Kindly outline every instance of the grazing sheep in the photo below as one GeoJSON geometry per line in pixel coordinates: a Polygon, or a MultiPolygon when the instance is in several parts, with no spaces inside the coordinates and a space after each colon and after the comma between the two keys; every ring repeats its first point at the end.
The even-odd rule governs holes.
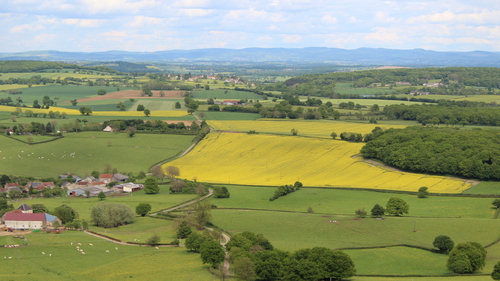
{"type": "Polygon", "coordinates": [[[8,257],[8,259],[12,259],[12,257],[8,257]]]}
{"type": "Polygon", "coordinates": [[[93,244],[91,243],[89,243],[89,246],[93,246],[93,244]]]}
{"type": "Polygon", "coordinates": [[[73,242],[71,242],[70,245],[73,245],[73,242]]]}
{"type": "Polygon", "coordinates": [[[115,247],[116,250],[118,250],[118,247],[115,247]]]}
{"type": "Polygon", "coordinates": [[[82,253],[81,251],[82,255],[85,255],[85,252],[82,251],[82,253]]]}
{"type": "Polygon", "coordinates": [[[42,252],[42,255],[45,255],[45,252],[42,252]]]}
{"type": "Polygon", "coordinates": [[[78,245],[81,245],[81,243],[78,243],[78,245]]]}
{"type": "Polygon", "coordinates": [[[53,255],[49,254],[49,258],[50,257],[53,255]]]}
{"type": "Polygon", "coordinates": [[[110,253],[110,251],[108,250],[106,250],[106,253],[110,253]]]}
{"type": "Polygon", "coordinates": [[[159,250],[159,247],[155,247],[155,249],[159,250]]]}

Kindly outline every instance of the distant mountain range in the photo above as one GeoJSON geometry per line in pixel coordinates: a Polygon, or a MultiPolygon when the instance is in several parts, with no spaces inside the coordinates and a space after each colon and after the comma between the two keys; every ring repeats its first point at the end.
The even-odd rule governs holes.
{"type": "Polygon", "coordinates": [[[174,50],[151,52],[135,52],[121,51],[87,52],[36,51],[13,53],[0,53],[0,60],[36,60],[74,62],[107,61],[150,62],[202,62],[207,61],[218,62],[273,62],[324,63],[342,65],[374,65],[379,66],[383,65],[420,67],[425,66],[479,66],[500,67],[500,52],[475,51],[471,52],[440,52],[421,49],[405,50],[374,48],[362,48],[351,50],[321,47],[311,47],[309,48],[261,48],[227,49],[220,48],[187,50],[174,50]]]}

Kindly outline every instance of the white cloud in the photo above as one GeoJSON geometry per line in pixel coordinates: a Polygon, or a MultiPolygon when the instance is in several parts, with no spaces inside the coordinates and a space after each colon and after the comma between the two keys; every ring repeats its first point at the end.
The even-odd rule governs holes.
{"type": "Polygon", "coordinates": [[[336,17],[333,17],[329,15],[326,15],[322,17],[322,22],[326,23],[327,24],[332,25],[336,24],[338,20],[337,19],[336,17]]]}
{"type": "Polygon", "coordinates": [[[474,13],[467,13],[457,14],[451,11],[444,11],[444,12],[425,15],[414,17],[408,18],[408,23],[412,24],[425,23],[460,23],[483,24],[500,24],[500,11],[496,10],[489,11],[487,10],[481,10],[480,12],[474,13]]]}
{"type": "Polygon", "coordinates": [[[206,9],[184,9],[180,10],[180,13],[189,17],[199,17],[208,15],[214,12],[212,11],[214,10],[206,9]]]}
{"type": "Polygon", "coordinates": [[[97,19],[81,19],[72,18],[68,19],[64,19],[63,18],[62,23],[69,25],[76,25],[80,27],[97,27],[105,22],[105,20],[97,19]]]}
{"type": "Polygon", "coordinates": [[[375,17],[375,21],[379,22],[390,23],[395,22],[395,18],[391,17],[389,17],[387,13],[379,11],[380,12],[376,12],[375,17]]]}
{"type": "Polygon", "coordinates": [[[90,14],[113,13],[124,11],[134,14],[138,13],[145,8],[150,9],[160,4],[154,0],[141,0],[137,1],[117,0],[81,0],[90,14]]]}
{"type": "Polygon", "coordinates": [[[56,36],[55,34],[42,34],[35,36],[33,40],[34,43],[45,43],[53,41],[56,36]]]}
{"type": "Polygon", "coordinates": [[[29,31],[34,31],[46,29],[42,26],[37,24],[23,24],[25,25],[20,25],[12,27],[10,30],[11,33],[23,33],[29,31]]]}
{"type": "Polygon", "coordinates": [[[376,32],[367,34],[365,37],[366,40],[371,41],[378,41],[386,43],[392,43],[397,42],[401,40],[400,36],[396,32],[392,32],[388,30],[381,28],[379,28],[376,32]]]}
{"type": "Polygon", "coordinates": [[[148,25],[158,25],[160,24],[165,20],[161,18],[148,17],[144,16],[135,16],[133,21],[129,23],[126,24],[126,26],[136,28],[142,27],[148,25]]]}
{"type": "Polygon", "coordinates": [[[108,32],[102,33],[103,36],[110,37],[127,37],[127,33],[124,31],[112,31],[108,32]]]}
{"type": "Polygon", "coordinates": [[[283,42],[288,43],[297,43],[301,41],[302,39],[303,38],[299,35],[295,34],[291,35],[284,35],[283,38],[283,42]]]}

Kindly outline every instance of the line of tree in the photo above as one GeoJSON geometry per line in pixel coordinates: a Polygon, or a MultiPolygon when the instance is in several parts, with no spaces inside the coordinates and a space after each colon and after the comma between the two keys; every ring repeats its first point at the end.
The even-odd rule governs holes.
{"type": "Polygon", "coordinates": [[[500,107],[470,107],[427,105],[390,105],[384,107],[382,113],[389,119],[414,120],[424,125],[438,125],[442,124],[449,125],[459,125],[461,126],[470,125],[500,126],[500,107]]]}
{"type": "Polygon", "coordinates": [[[283,185],[278,187],[274,193],[274,195],[268,200],[273,201],[277,199],[282,196],[292,193],[300,189],[303,185],[301,182],[297,181],[293,184],[295,185],[283,185]]]}
{"type": "Polygon", "coordinates": [[[500,180],[500,147],[498,143],[500,132],[496,130],[469,130],[454,128],[422,127],[415,126],[402,129],[391,129],[379,132],[377,137],[370,141],[360,150],[364,158],[377,159],[391,166],[407,171],[423,173],[453,175],[484,180],[500,180]]]}

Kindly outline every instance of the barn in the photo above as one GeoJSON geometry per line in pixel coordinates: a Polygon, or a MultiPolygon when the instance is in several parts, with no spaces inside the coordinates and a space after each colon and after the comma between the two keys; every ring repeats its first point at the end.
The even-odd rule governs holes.
{"type": "Polygon", "coordinates": [[[56,220],[61,226],[62,224],[61,220],[54,216],[44,213],[24,213],[19,210],[14,211],[5,213],[2,220],[6,228],[17,229],[39,229],[52,226],[56,220]]]}

